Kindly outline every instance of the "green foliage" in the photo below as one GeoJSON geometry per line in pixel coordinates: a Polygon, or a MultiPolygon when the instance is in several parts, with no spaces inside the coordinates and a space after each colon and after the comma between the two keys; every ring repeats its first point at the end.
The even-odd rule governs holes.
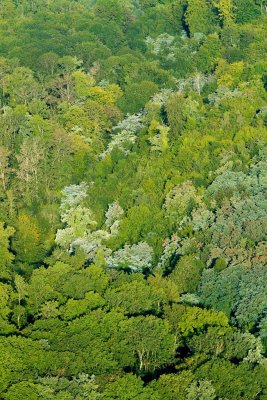
{"type": "Polygon", "coordinates": [[[42,241],[41,233],[39,228],[36,224],[33,218],[25,214],[21,214],[18,218],[17,225],[18,223],[17,229],[12,242],[12,247],[16,253],[17,259],[23,262],[28,263],[35,263],[42,260],[44,253],[44,245],[42,241]]]}
{"type": "Polygon", "coordinates": [[[119,102],[119,104],[124,113],[130,113],[132,114],[140,111],[150,99],[158,90],[158,86],[154,83],[150,81],[143,81],[139,83],[133,83],[128,86],[123,97],[119,102]]]}
{"type": "Polygon", "coordinates": [[[191,255],[181,257],[181,258],[176,265],[174,269],[170,275],[170,279],[175,282],[177,286],[180,293],[195,292],[198,286],[201,276],[202,271],[204,266],[202,262],[193,256],[191,255]]]}
{"type": "Polygon", "coordinates": [[[174,358],[175,348],[175,338],[171,333],[167,322],[153,316],[140,316],[128,318],[130,319],[121,322],[118,340],[116,347],[116,356],[119,360],[120,364],[126,367],[131,367],[138,373],[151,372],[172,362],[174,358]]]}
{"type": "Polygon", "coordinates": [[[0,6],[0,258],[0,399],[117,400],[208,400],[267,399],[266,370],[266,279],[267,227],[266,98],[266,0],[221,0],[212,2],[203,0],[18,0],[2,0],[0,6]]]}
{"type": "Polygon", "coordinates": [[[235,12],[235,19],[237,23],[244,23],[257,18],[260,14],[260,10],[255,3],[251,1],[244,0],[238,1],[239,0],[235,1],[234,0],[235,12]]]}
{"type": "Polygon", "coordinates": [[[264,283],[266,279],[266,269],[260,264],[247,269],[243,266],[235,267],[230,267],[219,273],[212,270],[207,270],[203,275],[202,281],[199,288],[199,293],[202,300],[205,305],[211,305],[219,310],[223,311],[228,315],[233,314],[233,318],[238,324],[244,328],[251,329],[255,326],[264,313],[265,305],[266,288],[264,283]]]}
{"type": "Polygon", "coordinates": [[[195,354],[199,354],[203,353],[209,357],[220,357],[234,362],[243,360],[247,360],[249,354],[256,353],[258,345],[257,340],[252,334],[242,333],[235,329],[228,327],[209,327],[206,333],[201,334],[197,336],[193,336],[193,338],[189,340],[189,344],[191,351],[195,354]]]}
{"type": "Polygon", "coordinates": [[[122,400],[140,400],[138,399],[144,400],[148,400],[152,398],[156,400],[160,400],[156,393],[148,388],[144,388],[143,382],[142,382],[141,378],[130,374],[128,374],[118,379],[115,382],[108,384],[104,392],[104,399],[107,400],[119,399],[122,400]]]}
{"type": "Polygon", "coordinates": [[[214,70],[215,65],[216,65],[221,54],[221,46],[217,33],[213,33],[208,35],[205,39],[203,43],[200,47],[198,52],[196,56],[195,64],[197,65],[199,69],[205,73],[208,73],[214,70]]]}
{"type": "Polygon", "coordinates": [[[181,317],[180,322],[179,320],[178,326],[181,332],[184,336],[188,336],[197,333],[202,332],[209,326],[228,326],[228,320],[226,316],[221,312],[217,313],[212,310],[207,310],[195,307],[187,308],[185,312],[181,317]]]}
{"type": "Polygon", "coordinates": [[[105,298],[110,308],[120,308],[128,314],[140,314],[144,313],[158,310],[158,305],[161,300],[161,296],[153,286],[148,284],[143,280],[133,280],[129,282],[121,283],[120,287],[109,288],[105,294],[105,298]]]}
{"type": "Polygon", "coordinates": [[[211,382],[203,380],[203,381],[196,382],[192,383],[188,389],[188,391],[186,399],[189,400],[203,400],[205,399],[210,400],[214,400],[216,397],[216,392],[211,383],[211,382]]]}
{"type": "Polygon", "coordinates": [[[187,390],[192,382],[194,378],[193,372],[187,371],[182,371],[177,374],[162,374],[158,380],[154,380],[151,385],[157,394],[158,391],[160,398],[165,398],[169,400],[184,400],[187,394],[187,390]]]}
{"type": "Polygon", "coordinates": [[[10,238],[14,233],[15,232],[14,228],[10,227],[5,227],[3,223],[1,223],[0,226],[0,243],[1,247],[0,258],[0,262],[1,278],[5,278],[9,277],[11,264],[15,257],[14,256],[10,251],[9,246],[10,248],[10,244],[9,242],[10,238]]]}
{"type": "Polygon", "coordinates": [[[38,383],[22,382],[12,385],[5,396],[5,399],[11,400],[18,399],[23,399],[25,398],[33,400],[37,399],[48,400],[58,399],[59,400],[83,399],[102,400],[102,395],[97,391],[98,387],[95,383],[94,377],[89,378],[87,374],[80,374],[78,378],[74,377],[70,380],[63,378],[54,377],[50,378],[40,378],[38,383]]]}
{"type": "Polygon", "coordinates": [[[186,12],[185,15],[185,19],[189,29],[190,37],[197,33],[207,34],[213,31],[214,28],[213,23],[215,18],[209,5],[206,1],[198,0],[188,1],[186,12]]]}
{"type": "Polygon", "coordinates": [[[250,399],[258,393],[265,390],[266,384],[265,367],[257,367],[251,374],[249,365],[242,363],[236,366],[224,360],[211,360],[206,363],[196,371],[196,375],[201,379],[206,379],[212,381],[217,394],[230,400],[241,396],[245,399],[250,399]],[[247,388],[245,390],[241,388],[247,388]]]}

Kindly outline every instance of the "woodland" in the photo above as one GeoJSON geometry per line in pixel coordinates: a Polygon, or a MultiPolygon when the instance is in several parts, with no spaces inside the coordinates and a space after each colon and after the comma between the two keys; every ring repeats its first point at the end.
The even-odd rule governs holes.
{"type": "Polygon", "coordinates": [[[267,400],[267,39],[267,0],[0,0],[0,400],[267,400]]]}

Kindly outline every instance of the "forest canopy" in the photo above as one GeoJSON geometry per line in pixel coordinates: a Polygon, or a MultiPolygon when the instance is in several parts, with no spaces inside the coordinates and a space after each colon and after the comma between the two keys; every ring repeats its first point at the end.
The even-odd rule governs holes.
{"type": "Polygon", "coordinates": [[[0,368],[0,400],[267,400],[267,41],[267,2],[262,0],[0,0],[0,368]]]}

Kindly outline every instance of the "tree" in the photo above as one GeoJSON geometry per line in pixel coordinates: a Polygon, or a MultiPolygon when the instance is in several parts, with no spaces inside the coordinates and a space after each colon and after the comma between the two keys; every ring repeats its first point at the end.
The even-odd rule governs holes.
{"type": "Polygon", "coordinates": [[[151,268],[152,264],[151,264],[153,257],[153,250],[147,243],[143,242],[139,242],[138,244],[130,245],[125,245],[123,249],[118,250],[111,255],[111,256],[107,258],[107,266],[114,268],[128,268],[133,271],[142,271],[143,269],[147,269],[151,268]]]}
{"type": "Polygon", "coordinates": [[[43,71],[46,75],[50,75],[53,77],[58,67],[59,61],[59,57],[56,53],[50,52],[46,53],[45,53],[40,56],[38,61],[39,67],[40,70],[43,71]]]}
{"type": "Polygon", "coordinates": [[[7,389],[13,384],[29,380],[34,376],[38,376],[55,372],[65,365],[58,359],[58,355],[54,352],[48,349],[45,349],[44,343],[42,341],[21,337],[11,336],[6,338],[2,337],[0,340],[0,347],[2,356],[0,363],[0,392],[2,397],[7,389]]]}
{"type": "Polygon", "coordinates": [[[9,176],[11,172],[10,163],[9,159],[10,153],[5,147],[0,146],[0,179],[2,188],[4,192],[7,190],[8,180],[9,182],[9,176]]]}
{"type": "Polygon", "coordinates": [[[200,203],[201,199],[197,194],[195,187],[191,181],[186,181],[173,187],[167,194],[165,199],[164,206],[168,215],[173,219],[175,218],[177,221],[182,218],[189,213],[194,206],[195,205],[200,203]]]}
{"type": "Polygon", "coordinates": [[[262,346],[259,342],[259,340],[249,333],[242,333],[237,328],[230,327],[209,327],[206,332],[196,335],[189,339],[188,344],[191,350],[194,355],[204,355],[208,357],[216,357],[223,358],[232,362],[235,363],[243,361],[244,362],[260,363],[263,359],[261,354],[263,350],[262,346]]]}
{"type": "Polygon", "coordinates": [[[157,121],[153,120],[152,121],[148,130],[148,132],[150,136],[149,140],[152,146],[152,150],[154,151],[158,151],[163,152],[167,150],[169,146],[169,139],[168,137],[170,128],[167,126],[159,124],[157,121]]]}
{"type": "Polygon", "coordinates": [[[30,315],[38,316],[40,311],[40,307],[47,302],[52,301],[64,302],[65,297],[64,288],[64,284],[67,285],[67,283],[64,283],[64,279],[71,272],[71,267],[61,262],[57,262],[54,266],[46,268],[42,267],[34,270],[31,276],[28,288],[28,292],[27,309],[30,315]],[[62,292],[60,295],[60,290],[62,292]]]}
{"type": "Polygon", "coordinates": [[[110,238],[110,233],[103,230],[95,230],[97,223],[90,208],[84,207],[80,204],[87,196],[87,192],[88,188],[86,184],[83,183],[79,185],[71,185],[63,190],[63,196],[61,206],[62,213],[61,216],[61,220],[65,225],[65,229],[58,229],[55,240],[57,244],[65,249],[69,250],[70,253],[74,253],[76,248],[81,248],[88,259],[93,260],[100,248],[105,248],[103,242],[110,238]]]}
{"type": "Polygon", "coordinates": [[[195,64],[200,71],[204,73],[208,73],[213,72],[218,60],[220,57],[222,49],[220,41],[217,33],[210,33],[205,39],[203,43],[200,47],[196,55],[195,60],[195,64]]]}
{"type": "Polygon", "coordinates": [[[75,88],[76,94],[78,98],[82,98],[89,97],[91,88],[95,85],[95,81],[93,77],[79,70],[76,71],[72,73],[72,77],[74,78],[75,84],[75,88]]]}
{"type": "Polygon", "coordinates": [[[41,98],[44,96],[44,92],[42,88],[37,81],[33,78],[33,72],[28,68],[23,67],[19,67],[14,69],[14,71],[7,78],[7,84],[5,90],[5,94],[8,94],[10,96],[9,105],[23,104],[27,104],[31,101],[36,98],[41,98]]]}
{"type": "Polygon", "coordinates": [[[111,233],[111,235],[117,234],[119,229],[120,221],[121,218],[124,212],[124,211],[117,202],[113,202],[115,203],[109,204],[109,207],[105,214],[106,219],[105,223],[106,225],[109,229],[111,233]]]}
{"type": "Polygon", "coordinates": [[[107,149],[101,154],[101,158],[103,158],[108,154],[109,154],[115,149],[117,149],[121,151],[126,155],[128,154],[133,144],[136,142],[137,138],[134,134],[128,131],[122,131],[112,135],[112,139],[108,144],[107,149]]]}
{"type": "Polygon", "coordinates": [[[218,9],[219,11],[219,15],[223,22],[224,26],[229,26],[233,23],[234,19],[234,8],[233,4],[231,0],[219,0],[218,2],[214,4],[218,9]]]}
{"type": "Polygon", "coordinates": [[[88,193],[88,185],[84,182],[80,183],[82,184],[76,185],[71,185],[66,187],[62,190],[61,209],[64,211],[70,208],[73,208],[77,206],[87,197],[88,193]]]}
{"type": "Polygon", "coordinates": [[[235,20],[236,22],[240,24],[248,22],[254,19],[259,17],[261,12],[260,7],[259,9],[258,4],[252,1],[248,0],[236,0],[232,3],[234,4],[235,20]]]}
{"type": "Polygon", "coordinates": [[[12,287],[7,284],[1,283],[0,281],[0,307],[1,305],[0,312],[0,325],[1,333],[2,335],[6,335],[14,333],[15,330],[13,325],[9,323],[9,318],[11,314],[11,303],[12,287]]]}
{"type": "Polygon", "coordinates": [[[244,70],[244,63],[241,61],[230,64],[226,63],[225,60],[220,60],[216,69],[216,75],[217,79],[218,87],[226,87],[232,89],[233,89],[240,84],[244,70]]]}
{"type": "Polygon", "coordinates": [[[16,11],[15,6],[12,1],[13,0],[5,0],[1,3],[0,8],[0,14],[2,18],[6,18],[14,16],[16,11]]]}
{"type": "Polygon", "coordinates": [[[266,278],[266,271],[261,264],[253,266],[249,269],[242,265],[229,267],[218,274],[213,270],[207,270],[203,275],[199,288],[199,295],[204,305],[211,305],[218,310],[221,310],[230,316],[230,313],[233,312],[233,321],[237,322],[241,327],[248,329],[252,329],[258,322],[264,311],[265,303],[266,289],[262,283],[266,278]]]}
{"type": "Polygon", "coordinates": [[[63,102],[72,103],[75,97],[74,84],[74,80],[72,76],[73,75],[67,75],[67,74],[63,76],[57,76],[53,81],[49,82],[48,89],[49,94],[50,92],[49,101],[50,107],[58,103],[63,102]]]}
{"type": "Polygon", "coordinates": [[[105,0],[97,0],[94,9],[94,14],[104,20],[110,21],[115,21],[119,25],[126,29],[130,21],[134,18],[132,9],[130,1],[113,0],[109,1],[105,0]]]}
{"type": "Polygon", "coordinates": [[[231,400],[235,400],[237,396],[249,400],[254,397],[255,397],[260,393],[264,392],[266,384],[265,370],[264,367],[258,367],[253,370],[252,371],[247,363],[241,363],[239,366],[222,359],[216,359],[214,360],[210,360],[198,368],[195,372],[196,378],[211,381],[213,386],[216,391],[217,396],[231,400]]]}
{"type": "Polygon", "coordinates": [[[150,81],[143,81],[139,83],[133,83],[127,86],[125,92],[123,96],[119,101],[119,105],[124,112],[133,114],[139,112],[156,92],[158,91],[158,86],[154,83],[150,81]]]}
{"type": "Polygon", "coordinates": [[[99,293],[95,293],[91,291],[86,293],[84,299],[75,300],[75,299],[70,298],[64,306],[62,306],[61,311],[61,317],[65,319],[70,320],[74,319],[80,316],[88,313],[92,310],[96,309],[105,305],[105,300],[101,297],[99,293]]]}
{"type": "Polygon", "coordinates": [[[1,279],[5,279],[10,277],[10,268],[15,257],[13,253],[10,252],[10,240],[11,236],[13,236],[15,232],[14,228],[9,226],[5,227],[4,223],[2,221],[0,224],[0,245],[1,249],[0,256],[0,277],[1,279]]]}
{"type": "Polygon", "coordinates": [[[107,149],[101,154],[101,158],[104,158],[107,154],[111,153],[114,149],[118,149],[123,152],[127,155],[130,150],[132,145],[136,142],[137,138],[137,132],[144,126],[142,114],[135,114],[133,115],[127,114],[126,118],[118,123],[118,124],[111,129],[115,132],[111,136],[111,140],[108,144],[107,149]]]}
{"type": "Polygon", "coordinates": [[[121,323],[119,331],[119,335],[115,354],[122,366],[129,367],[135,370],[140,374],[148,371],[152,372],[165,365],[172,363],[175,352],[175,346],[174,337],[170,332],[169,327],[167,322],[152,316],[143,317],[142,315],[137,317],[133,317],[121,323]]]}
{"type": "Polygon", "coordinates": [[[59,67],[63,72],[64,75],[69,75],[73,72],[75,71],[81,66],[82,62],[75,57],[69,56],[70,55],[65,55],[58,60],[59,67]]]}
{"type": "Polygon", "coordinates": [[[18,166],[17,175],[19,182],[19,187],[22,194],[26,201],[31,201],[38,196],[38,192],[40,180],[40,164],[44,157],[44,148],[40,139],[36,137],[37,138],[25,138],[20,149],[20,152],[17,156],[18,166]]]}
{"type": "Polygon", "coordinates": [[[6,394],[5,393],[5,398],[8,400],[21,400],[24,398],[26,398],[30,400],[39,400],[37,399],[43,400],[48,399],[46,400],[52,399],[52,393],[46,390],[46,394],[42,389],[43,389],[41,385],[35,384],[31,382],[21,382],[19,383],[13,384],[8,390],[6,394]]]}
{"type": "Polygon", "coordinates": [[[187,395],[186,400],[214,400],[216,397],[216,392],[214,388],[211,383],[211,382],[205,380],[197,382],[193,382],[190,386],[187,391],[187,395]]]}
{"type": "Polygon", "coordinates": [[[141,378],[136,376],[132,374],[127,374],[113,382],[108,384],[104,391],[104,400],[111,400],[115,399],[122,400],[148,400],[153,398],[153,400],[160,400],[160,398],[156,392],[149,388],[145,387],[141,378]]]}
{"type": "Polygon", "coordinates": [[[187,337],[188,336],[194,335],[205,330],[209,326],[221,326],[223,327],[228,326],[228,318],[221,312],[216,312],[212,310],[208,310],[195,307],[189,307],[185,306],[185,312],[182,314],[178,323],[178,326],[183,336],[187,337]]]}
{"type": "MultiPolygon", "coordinates": [[[[67,274],[64,278],[64,274],[60,282],[61,287],[61,291],[63,295],[69,298],[76,299],[83,299],[86,293],[91,292],[96,292],[103,296],[103,294],[109,285],[110,277],[104,272],[103,268],[95,265],[90,265],[90,267],[80,271],[71,271],[71,266],[65,266],[67,269],[67,274]]],[[[61,265],[57,266],[57,264],[52,268],[58,267],[54,269],[63,269],[61,265]]]]}
{"type": "Polygon", "coordinates": [[[17,256],[18,260],[27,263],[36,263],[41,260],[44,254],[44,249],[40,229],[33,218],[29,215],[25,214],[19,214],[17,224],[17,229],[12,242],[12,246],[17,256]]]}
{"type": "Polygon", "coordinates": [[[75,48],[75,54],[76,54],[78,58],[83,60],[83,66],[86,72],[87,71],[88,71],[101,60],[102,61],[106,59],[112,55],[111,50],[100,41],[99,40],[91,41],[93,38],[89,41],[83,42],[84,41],[78,43],[75,48]]]}
{"type": "Polygon", "coordinates": [[[23,317],[25,317],[25,309],[22,305],[22,302],[27,298],[28,294],[28,284],[27,284],[22,276],[16,274],[14,280],[15,287],[17,295],[17,310],[15,319],[18,327],[20,329],[22,325],[22,323],[25,323],[25,319],[23,322],[23,317]]]}
{"type": "Polygon", "coordinates": [[[174,269],[170,275],[170,280],[176,284],[179,292],[182,293],[191,292],[195,292],[197,288],[200,281],[202,272],[204,268],[204,264],[198,259],[192,255],[181,256],[174,269]]]}
{"type": "Polygon", "coordinates": [[[159,394],[160,399],[177,400],[182,400],[186,399],[187,391],[193,381],[194,377],[193,373],[190,371],[179,371],[179,373],[161,374],[158,380],[153,380],[149,385],[154,389],[155,393],[159,394]]]}
{"type": "Polygon", "coordinates": [[[214,21],[215,19],[211,9],[210,4],[205,1],[201,0],[189,0],[187,6],[185,16],[185,20],[189,28],[190,36],[193,37],[195,33],[201,33],[206,34],[211,33],[214,28],[214,21]]]}
{"type": "Polygon", "coordinates": [[[143,278],[123,283],[122,282],[118,288],[117,286],[108,288],[105,294],[105,298],[110,308],[118,308],[122,310],[126,313],[131,315],[142,314],[149,312],[159,312],[159,304],[161,303],[162,297],[161,293],[158,292],[156,287],[146,283],[143,278]]]}

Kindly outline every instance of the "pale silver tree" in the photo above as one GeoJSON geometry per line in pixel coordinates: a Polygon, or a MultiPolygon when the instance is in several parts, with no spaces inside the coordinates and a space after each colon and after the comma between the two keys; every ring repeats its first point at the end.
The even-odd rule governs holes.
{"type": "Polygon", "coordinates": [[[117,125],[112,128],[114,132],[106,150],[100,154],[100,158],[104,158],[106,155],[112,153],[113,149],[117,148],[126,154],[128,154],[130,150],[126,148],[136,143],[137,137],[136,132],[144,126],[144,116],[140,113],[132,115],[127,114],[126,118],[118,123],[117,125]]]}
{"type": "Polygon", "coordinates": [[[67,187],[62,191],[63,195],[61,205],[62,212],[61,217],[62,222],[65,224],[64,228],[57,231],[55,241],[58,245],[68,250],[70,254],[74,253],[78,248],[82,249],[87,260],[93,261],[101,248],[104,258],[110,256],[112,251],[105,246],[105,244],[109,238],[117,233],[120,217],[124,212],[117,202],[110,205],[106,213],[106,222],[105,224],[108,229],[96,229],[97,223],[94,218],[93,212],[90,208],[82,206],[81,204],[88,195],[88,185],[83,182],[79,185],[71,185],[67,187]]]}
{"type": "Polygon", "coordinates": [[[97,230],[92,232],[89,232],[85,235],[74,240],[71,244],[70,251],[73,252],[77,247],[83,250],[87,260],[94,261],[97,255],[99,250],[101,249],[103,258],[105,258],[111,255],[111,250],[105,246],[105,242],[110,238],[110,234],[104,230],[97,230]]]}
{"type": "Polygon", "coordinates": [[[208,99],[211,105],[218,107],[223,101],[246,96],[246,95],[241,92],[239,91],[241,90],[235,89],[231,90],[231,89],[225,87],[221,87],[217,89],[217,91],[213,93],[208,96],[208,99]]]}
{"type": "Polygon", "coordinates": [[[66,225],[64,229],[59,229],[57,232],[55,242],[59,245],[66,248],[70,247],[73,241],[77,240],[77,238],[82,238],[86,236],[88,231],[89,232],[96,227],[97,223],[94,219],[92,211],[88,208],[83,207],[79,205],[75,208],[72,208],[64,212],[61,217],[62,222],[66,225]]]}
{"type": "Polygon", "coordinates": [[[166,33],[163,33],[158,36],[154,39],[149,36],[145,39],[145,42],[148,48],[152,54],[158,56],[162,56],[171,61],[175,61],[175,53],[177,50],[177,46],[175,42],[175,37],[170,35],[166,33]]]}
{"type": "Polygon", "coordinates": [[[132,114],[134,115],[127,114],[124,120],[120,121],[117,125],[112,128],[114,132],[115,131],[118,130],[122,131],[126,131],[130,132],[135,133],[144,126],[143,115],[140,113],[136,114],[132,114]]]}
{"type": "Polygon", "coordinates": [[[110,204],[108,209],[106,213],[105,214],[106,219],[105,223],[106,225],[109,229],[112,236],[117,235],[119,229],[120,221],[121,218],[124,212],[124,211],[121,207],[117,201],[113,202],[115,203],[110,204]]]}
{"type": "Polygon", "coordinates": [[[151,102],[159,105],[162,106],[166,105],[170,97],[173,93],[173,90],[169,89],[162,89],[162,90],[154,95],[151,101],[151,102]]]}
{"type": "Polygon", "coordinates": [[[184,79],[179,79],[177,82],[178,91],[183,93],[185,89],[188,88],[192,89],[198,93],[200,96],[205,85],[214,81],[216,76],[212,75],[205,75],[197,71],[194,75],[184,79]]]}
{"type": "Polygon", "coordinates": [[[62,191],[63,196],[61,200],[61,210],[65,210],[69,208],[73,208],[77,206],[87,197],[88,193],[88,185],[84,182],[80,183],[82,184],[76,185],[72,185],[65,187],[62,191]]]}
{"type": "Polygon", "coordinates": [[[145,268],[151,268],[154,253],[152,247],[145,242],[140,242],[137,244],[129,245],[125,245],[124,248],[120,249],[115,252],[109,257],[107,259],[107,266],[111,268],[128,268],[135,272],[141,271],[145,268]]]}
{"type": "Polygon", "coordinates": [[[123,130],[123,131],[116,134],[112,135],[112,139],[107,148],[104,152],[100,154],[100,158],[103,159],[108,154],[109,154],[116,148],[128,155],[129,151],[126,146],[132,145],[136,142],[137,138],[137,136],[131,132],[129,131],[123,130]]]}

